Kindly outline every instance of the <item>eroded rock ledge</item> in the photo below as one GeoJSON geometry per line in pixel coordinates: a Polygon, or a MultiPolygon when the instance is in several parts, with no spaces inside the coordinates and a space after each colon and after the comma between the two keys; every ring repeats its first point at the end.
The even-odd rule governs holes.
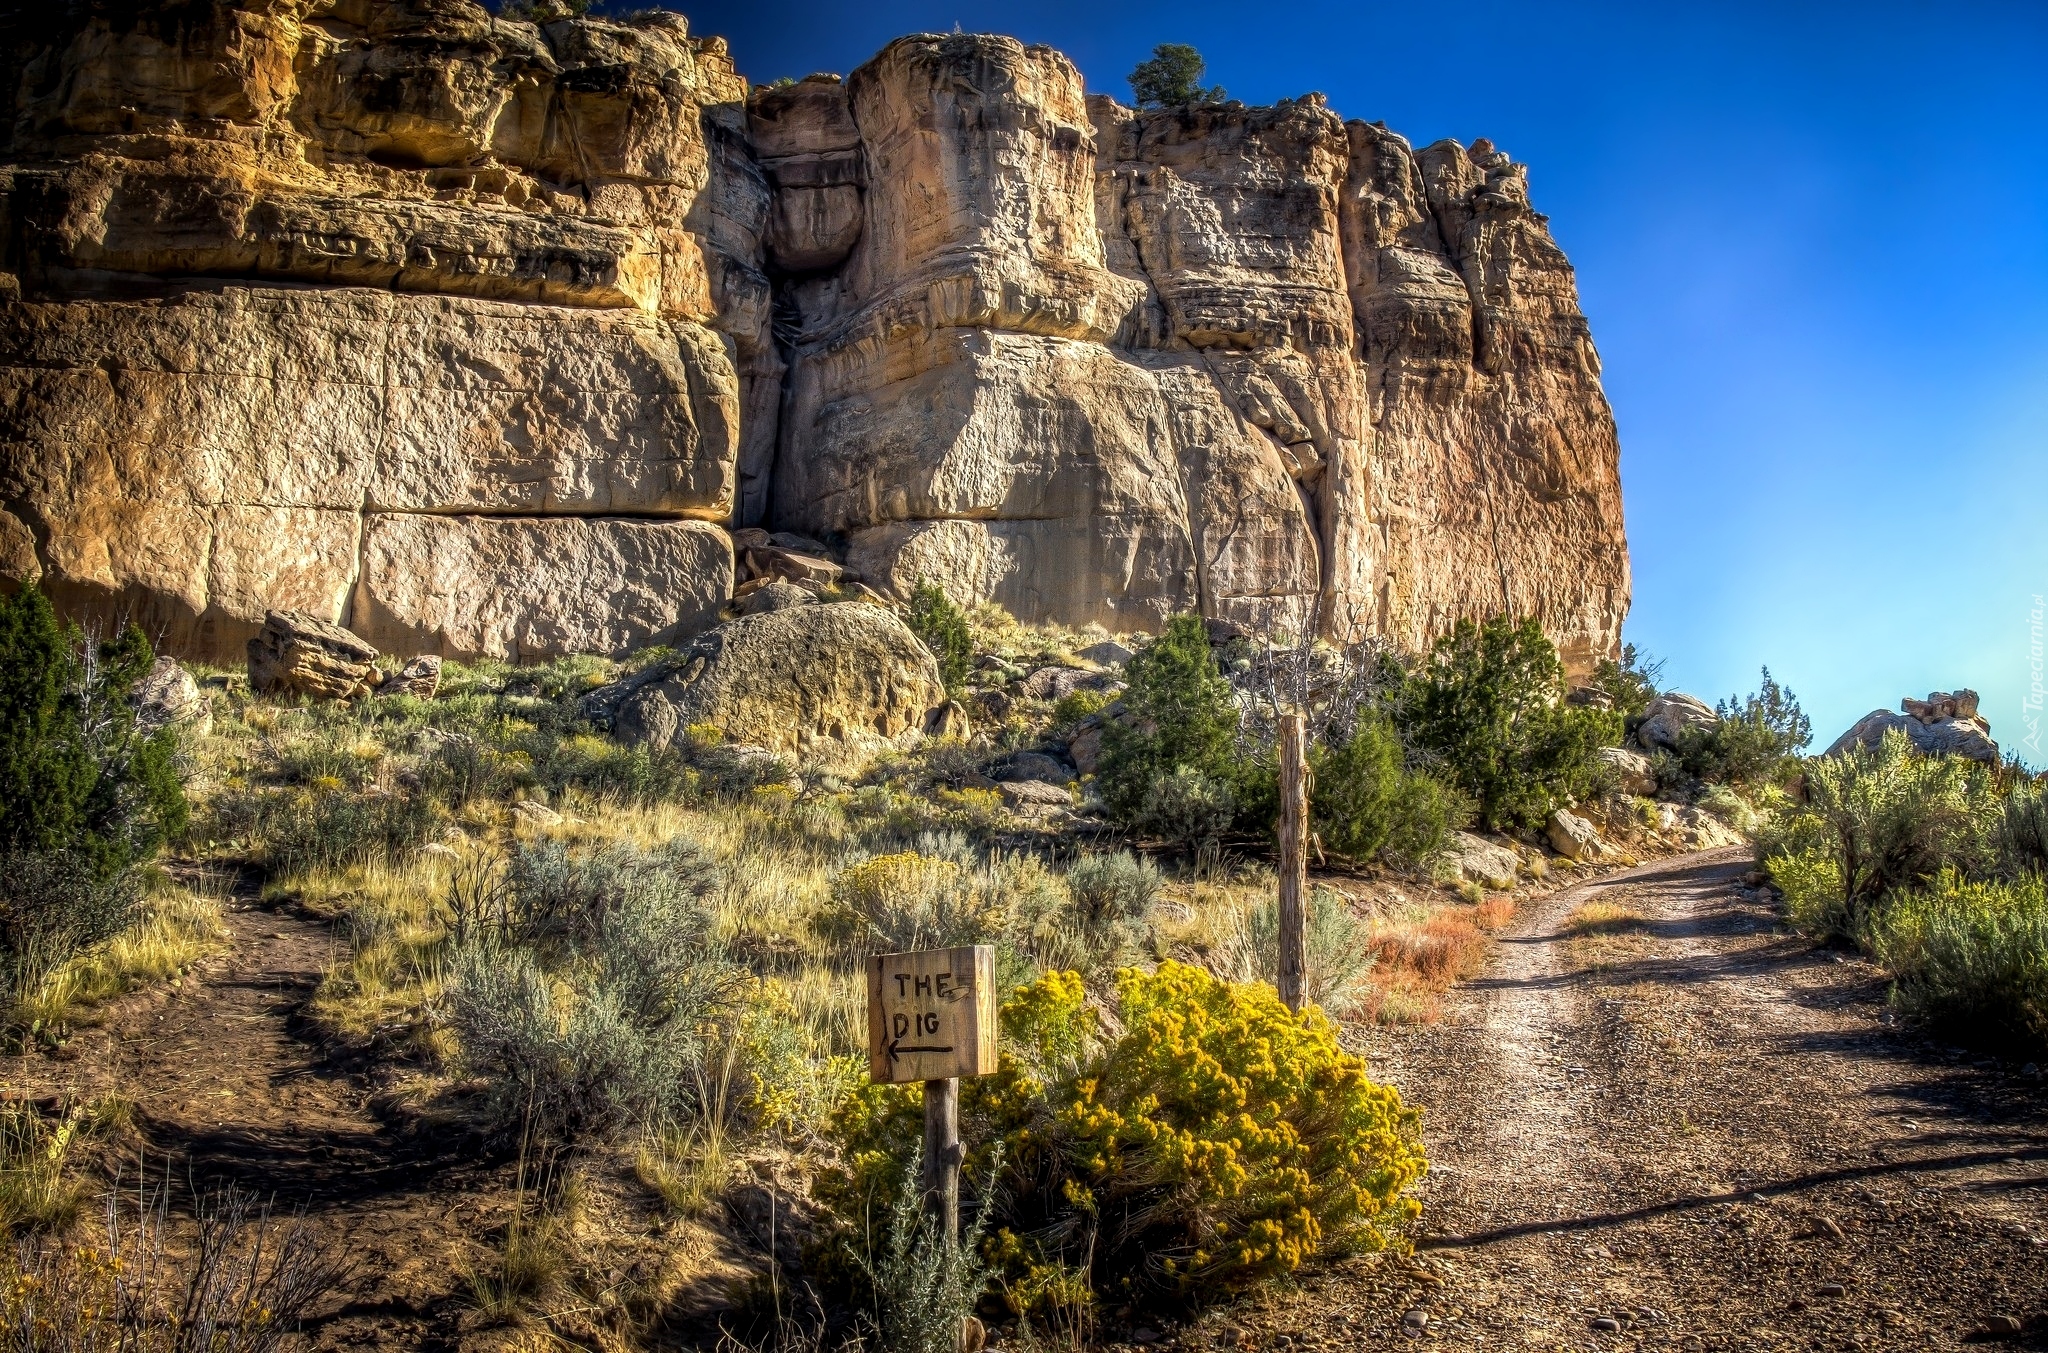
{"type": "Polygon", "coordinates": [[[1093,96],[1060,53],[987,35],[907,36],[852,74],[750,90],[717,40],[693,38],[679,15],[519,24],[460,0],[199,0],[179,6],[91,5],[8,20],[0,74],[11,99],[0,185],[0,575],[42,579],[75,613],[137,617],[177,652],[232,657],[273,608],[334,619],[383,647],[526,657],[689,636],[711,623],[733,588],[730,527],[760,525],[826,540],[872,586],[904,590],[923,577],[1030,618],[1145,630],[1188,608],[1245,623],[1423,643],[1462,615],[1536,612],[1577,667],[1614,648],[1629,596],[1613,425],[1569,265],[1528,203],[1523,169],[1484,142],[1414,149],[1383,126],[1342,122],[1316,95],[1262,109],[1227,103],[1143,114],[1093,96]]]}

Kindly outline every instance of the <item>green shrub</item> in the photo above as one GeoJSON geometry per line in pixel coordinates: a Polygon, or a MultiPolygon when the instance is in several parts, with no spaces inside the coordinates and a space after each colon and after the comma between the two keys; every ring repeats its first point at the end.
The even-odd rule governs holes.
{"type": "Polygon", "coordinates": [[[920,582],[910,598],[907,618],[909,626],[937,660],[943,682],[948,692],[957,694],[965,683],[973,664],[972,638],[965,614],[947,596],[938,583],[920,582]]]}
{"type": "Polygon", "coordinates": [[[1237,800],[1229,784],[1184,764],[1155,776],[1130,824],[1142,833],[1192,849],[1214,842],[1231,827],[1239,812],[1237,800]]]}
{"type": "Polygon", "coordinates": [[[1784,896],[1788,918],[1797,929],[1816,937],[1849,937],[1852,920],[1843,886],[1841,868],[1831,854],[1819,849],[1772,854],[1763,862],[1774,886],[1784,896]]]}
{"type": "Polygon", "coordinates": [[[2048,779],[2017,784],[2007,797],[1993,829],[1993,844],[2000,872],[2008,879],[2018,879],[2030,874],[2048,874],[2048,779]]]}
{"type": "Polygon", "coordinates": [[[1151,862],[1122,851],[1082,857],[1065,874],[1063,888],[1038,891],[1012,899],[1009,942],[1041,970],[1078,969],[1092,984],[1106,984],[1117,970],[1148,957],[1151,909],[1163,885],[1163,877],[1151,862]]]}
{"type": "Polygon", "coordinates": [[[73,626],[62,624],[39,589],[25,588],[0,601],[0,961],[16,985],[33,985],[49,967],[126,925],[137,892],[125,875],[186,826],[187,807],[175,766],[175,735],[169,728],[147,735],[137,729],[129,697],[153,660],[148,643],[133,625],[114,640],[92,644],[73,626]]]}
{"type": "Polygon", "coordinates": [[[1233,690],[1217,665],[1201,618],[1191,615],[1172,618],[1162,636],[1142,650],[1127,664],[1124,717],[1105,724],[1097,778],[1106,806],[1120,821],[1135,821],[1159,780],[1182,768],[1228,787],[1239,771],[1236,739],[1239,726],[1239,708],[1233,690]]]}
{"type": "MultiPolygon", "coordinates": [[[[962,1084],[962,1115],[970,1181],[1001,1159],[996,1182],[977,1200],[988,1221],[984,1253],[1016,1301],[1055,1289],[1077,1269],[1095,1294],[1142,1302],[1213,1295],[1292,1270],[1319,1253],[1378,1249],[1392,1242],[1418,1206],[1404,1194],[1426,1169],[1414,1118],[1393,1089],[1372,1083],[1362,1060],[1344,1051],[1319,1010],[1290,1014],[1268,985],[1225,983],[1198,969],[1168,962],[1153,973],[1127,969],[1119,978],[1113,1024],[1096,1012],[1077,973],[1050,973],[1016,992],[1003,1008],[1004,1053],[998,1073],[962,1084]]],[[[914,1087],[869,1086],[850,1098],[833,1121],[842,1163],[819,1181],[817,1194],[847,1226],[859,1225],[865,1199],[893,1196],[914,1157],[923,1117],[914,1087]]]]}
{"type": "MultiPolygon", "coordinates": [[[[317,868],[339,868],[380,859],[399,861],[439,835],[445,819],[426,795],[402,793],[351,793],[344,790],[264,791],[243,799],[243,816],[235,825],[235,834],[260,843],[261,855],[271,873],[281,875],[317,868]]],[[[224,803],[219,809],[225,823],[232,808],[224,803]]]]}
{"type": "Polygon", "coordinates": [[[1968,882],[1952,870],[1943,870],[1929,888],[1892,894],[1869,921],[1869,946],[1874,956],[1895,976],[1899,1006],[1909,1015],[1966,1039],[2030,1050],[2048,1047],[2048,891],[2039,875],[2017,882],[1968,882]]]}
{"type": "Polygon", "coordinates": [[[1198,102],[1220,102],[1226,97],[1222,86],[1203,87],[1200,82],[1205,72],[1205,61],[1194,47],[1186,44],[1165,43],[1155,46],[1152,57],[1136,66],[1127,78],[1138,108],[1172,108],[1198,102]]]}
{"type": "Polygon", "coordinates": [[[1696,779],[1717,784],[1763,785],[1778,779],[1789,762],[1810,742],[1811,726],[1793,693],[1777,684],[1765,667],[1759,691],[1746,698],[1731,697],[1717,703],[1718,722],[1711,728],[1689,728],[1682,734],[1676,756],[1684,770],[1696,779]]]}
{"type": "Polygon", "coordinates": [[[832,879],[830,903],[812,918],[813,931],[847,964],[863,963],[869,954],[985,943],[1003,928],[1001,888],[958,861],[907,851],[871,858],[843,869],[832,879]]]}
{"type": "Polygon", "coordinates": [[[1660,680],[1664,666],[1662,660],[1650,660],[1631,643],[1623,647],[1620,660],[1602,659],[1597,663],[1592,684],[1610,697],[1615,713],[1621,716],[1626,726],[1640,720],[1646,713],[1649,703],[1660,695],[1660,680]]]}
{"type": "Polygon", "coordinates": [[[1419,864],[1440,853],[1449,834],[1470,822],[1470,806],[1457,792],[1427,774],[1404,768],[1404,749],[1390,719],[1379,713],[1362,714],[1349,737],[1311,749],[1312,783],[1311,820],[1325,848],[1360,862],[1381,858],[1404,865],[1419,864]]]}
{"type": "Polygon", "coordinates": [[[1795,812],[1813,819],[1840,874],[1844,891],[1844,933],[1855,938],[1867,912],[1886,893],[1927,883],[1948,867],[1981,878],[1989,861],[1990,824],[2000,805],[1989,769],[1961,758],[1921,756],[1903,734],[1893,731],[1875,747],[1858,746],[1806,763],[1807,802],[1795,812]]]}
{"type": "Polygon", "coordinates": [[[1599,748],[1619,741],[1620,719],[1609,711],[1564,704],[1564,673],[1554,648],[1533,618],[1517,623],[1501,618],[1478,625],[1463,620],[1437,644],[1402,692],[1399,719],[1412,747],[1435,758],[1443,776],[1477,803],[1479,818],[1490,828],[1539,825],[1553,809],[1590,796],[1600,782],[1599,748]]]}

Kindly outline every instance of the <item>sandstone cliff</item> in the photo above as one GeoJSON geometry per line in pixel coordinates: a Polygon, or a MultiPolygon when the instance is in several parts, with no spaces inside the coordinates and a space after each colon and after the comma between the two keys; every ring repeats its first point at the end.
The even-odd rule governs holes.
{"type": "Polygon", "coordinates": [[[96,4],[13,18],[0,71],[12,101],[0,156],[0,575],[41,578],[75,612],[137,616],[179,652],[225,658],[278,606],[343,621],[381,648],[521,656],[621,647],[702,629],[733,587],[729,527],[764,525],[826,539],[874,586],[904,590],[925,576],[1030,618],[1148,630],[1181,609],[1342,637],[1378,632],[1419,644],[1464,614],[1538,613],[1577,666],[1614,648],[1629,595],[1613,426],[1569,267],[1528,202],[1523,170],[1486,144],[1413,149],[1382,126],[1342,122],[1315,96],[1263,109],[1226,104],[1142,114],[1093,96],[1058,52],[986,35],[904,37],[851,75],[749,91],[717,39],[692,38],[679,15],[520,24],[459,0],[191,0],[180,4],[96,4]]]}

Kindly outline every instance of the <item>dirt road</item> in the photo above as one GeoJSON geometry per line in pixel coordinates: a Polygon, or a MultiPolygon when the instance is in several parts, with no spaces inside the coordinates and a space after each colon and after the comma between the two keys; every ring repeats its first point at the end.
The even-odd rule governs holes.
{"type": "Polygon", "coordinates": [[[1888,1025],[1880,975],[1854,956],[1816,949],[1784,931],[1767,896],[1742,886],[1750,862],[1740,848],[1658,862],[1530,903],[1505,936],[1488,973],[1454,993],[1440,1025],[1378,1035],[1374,1070],[1423,1106],[1431,1166],[1416,1262],[1342,1264],[1238,1323],[1249,1347],[1373,1347],[1415,1341],[1463,1348],[1924,1349],[2003,1339],[2012,1347],[2048,1347],[2048,1087],[2038,1075],[1928,1043],[1888,1025]],[[1605,912],[1605,933],[1580,933],[1570,925],[1605,912]]]}

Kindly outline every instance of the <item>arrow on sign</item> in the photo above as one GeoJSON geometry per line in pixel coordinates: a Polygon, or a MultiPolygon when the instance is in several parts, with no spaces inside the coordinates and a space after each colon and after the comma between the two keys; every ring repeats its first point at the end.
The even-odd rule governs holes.
{"type": "Polygon", "coordinates": [[[889,1060],[893,1064],[899,1060],[899,1055],[926,1053],[950,1053],[955,1050],[951,1045],[937,1046],[902,1046],[900,1038],[891,1040],[886,1049],[889,1060]]]}

